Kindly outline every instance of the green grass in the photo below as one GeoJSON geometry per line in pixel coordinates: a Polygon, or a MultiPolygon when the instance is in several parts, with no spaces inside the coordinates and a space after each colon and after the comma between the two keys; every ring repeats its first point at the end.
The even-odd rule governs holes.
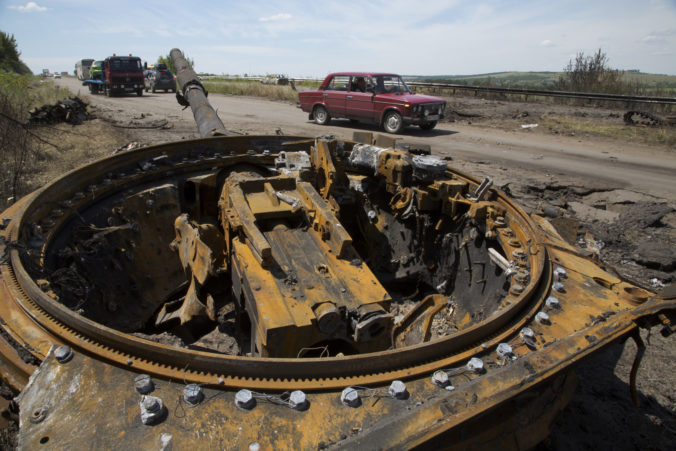
{"type": "Polygon", "coordinates": [[[288,86],[266,85],[261,83],[248,80],[244,81],[216,81],[210,80],[203,83],[205,87],[209,92],[233,95],[261,97],[276,100],[290,101],[294,103],[298,101],[298,97],[297,92],[293,90],[288,86]]]}
{"type": "Polygon", "coordinates": [[[553,132],[564,134],[574,133],[577,135],[587,134],[600,137],[610,138],[627,142],[633,142],[651,145],[656,145],[667,146],[672,148],[676,148],[676,127],[671,126],[651,127],[644,127],[628,125],[610,124],[604,124],[582,118],[567,117],[554,114],[547,114],[542,116],[539,122],[540,126],[548,129],[553,132]]]}

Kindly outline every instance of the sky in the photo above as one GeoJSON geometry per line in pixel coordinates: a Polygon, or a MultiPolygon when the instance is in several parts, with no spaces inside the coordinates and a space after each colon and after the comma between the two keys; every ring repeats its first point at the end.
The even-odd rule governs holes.
{"type": "Polygon", "coordinates": [[[465,75],[509,71],[561,71],[578,52],[590,55],[600,48],[605,52],[611,68],[676,75],[676,0],[570,0],[544,1],[540,0],[482,1],[439,0],[424,2],[411,0],[269,1],[162,1],[0,0],[0,30],[14,35],[24,62],[36,73],[43,70],[72,72],[76,61],[85,58],[102,59],[113,54],[139,56],[150,64],[176,46],[194,60],[196,72],[259,75],[283,73],[293,77],[322,77],[333,71],[377,71],[416,75],[465,75]]]}

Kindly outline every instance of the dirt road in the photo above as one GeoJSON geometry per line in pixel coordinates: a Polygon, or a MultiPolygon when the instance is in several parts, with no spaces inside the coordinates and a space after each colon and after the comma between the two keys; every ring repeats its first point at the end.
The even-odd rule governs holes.
{"type": "MultiPolygon", "coordinates": [[[[622,141],[580,136],[549,134],[521,128],[519,124],[498,129],[466,120],[439,124],[435,130],[427,132],[411,126],[401,138],[407,142],[429,144],[436,155],[453,157],[452,166],[477,176],[489,176],[525,208],[572,224],[573,233],[588,230],[598,239],[594,245],[604,261],[635,282],[653,290],[676,281],[676,149],[659,146],[634,145],[622,141]]],[[[666,449],[676,444],[676,339],[662,337],[654,329],[638,378],[638,388],[641,394],[641,408],[633,408],[628,389],[629,374],[636,347],[632,342],[615,344],[599,355],[584,362],[578,369],[580,384],[578,392],[542,449],[666,449]]],[[[127,130],[128,139],[145,145],[198,137],[191,110],[181,110],[173,94],[158,93],[114,98],[89,96],[97,117],[127,130]]],[[[255,98],[210,95],[209,100],[229,130],[249,134],[274,134],[279,130],[285,134],[311,136],[333,134],[340,138],[351,138],[354,131],[381,132],[374,126],[353,124],[345,120],[334,120],[330,126],[316,126],[294,105],[255,98]]],[[[88,93],[76,79],[64,78],[57,83],[83,95],[88,93]]],[[[490,102],[484,105],[483,114],[490,114],[490,102]]],[[[523,119],[525,124],[533,120],[532,116],[523,119]]],[[[535,108],[528,105],[508,108],[535,108]]],[[[451,109],[457,100],[449,99],[451,109]]],[[[616,110],[612,117],[622,117],[616,110]]]]}
{"type": "MultiPolygon", "coordinates": [[[[408,142],[429,144],[436,155],[452,157],[464,166],[478,160],[500,167],[523,169],[537,179],[548,174],[564,175],[582,180],[593,179],[597,182],[605,182],[615,188],[622,188],[676,201],[676,152],[641,146],[624,146],[608,142],[584,140],[575,137],[534,135],[527,129],[510,131],[494,130],[458,123],[440,123],[433,131],[423,131],[417,127],[409,127],[401,137],[408,142]]],[[[348,120],[335,120],[328,126],[318,126],[307,119],[307,115],[293,105],[256,98],[211,94],[209,99],[227,129],[249,133],[273,133],[279,128],[286,134],[310,136],[324,134],[333,134],[340,138],[351,138],[354,130],[380,132],[377,127],[364,124],[353,125],[348,120]]],[[[181,112],[173,94],[148,93],[140,98],[133,96],[109,98],[102,96],[92,96],[93,103],[122,115],[151,115],[156,118],[165,117],[174,123],[179,130],[197,132],[189,109],[181,112]]],[[[75,78],[64,78],[56,82],[76,92],[86,93],[86,89],[75,78]]],[[[511,176],[502,177],[494,173],[497,185],[510,182],[511,176]]]]}

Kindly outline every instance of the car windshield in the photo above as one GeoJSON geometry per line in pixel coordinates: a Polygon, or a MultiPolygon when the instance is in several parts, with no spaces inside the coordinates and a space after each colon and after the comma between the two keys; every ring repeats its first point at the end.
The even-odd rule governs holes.
{"type": "Polygon", "coordinates": [[[140,59],[110,59],[110,67],[112,72],[136,72],[141,70],[141,64],[140,59]]]}
{"type": "Polygon", "coordinates": [[[373,77],[375,82],[376,94],[391,93],[412,93],[408,87],[400,76],[396,75],[378,75],[373,77]]]}

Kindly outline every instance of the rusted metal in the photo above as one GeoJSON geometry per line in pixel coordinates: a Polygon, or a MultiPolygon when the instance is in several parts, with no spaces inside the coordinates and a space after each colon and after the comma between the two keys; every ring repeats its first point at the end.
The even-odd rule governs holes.
{"type": "Polygon", "coordinates": [[[287,136],[221,136],[154,146],[109,157],[65,175],[2,213],[0,283],[0,371],[6,383],[21,393],[21,444],[28,449],[43,444],[72,449],[97,443],[119,448],[194,447],[196,423],[205,447],[241,446],[313,448],[381,448],[427,446],[488,446],[504,439],[528,449],[545,437],[555,413],[562,409],[573,388],[572,365],[614,341],[634,335],[641,324],[669,324],[676,305],[670,290],[657,296],[605,271],[588,254],[564,241],[546,219],[526,212],[499,190],[428,155],[422,160],[404,149],[334,139],[287,136]],[[66,414],[81,432],[76,436],[61,427],[66,414]],[[446,373],[448,384],[434,383],[432,374],[446,373]]]}

